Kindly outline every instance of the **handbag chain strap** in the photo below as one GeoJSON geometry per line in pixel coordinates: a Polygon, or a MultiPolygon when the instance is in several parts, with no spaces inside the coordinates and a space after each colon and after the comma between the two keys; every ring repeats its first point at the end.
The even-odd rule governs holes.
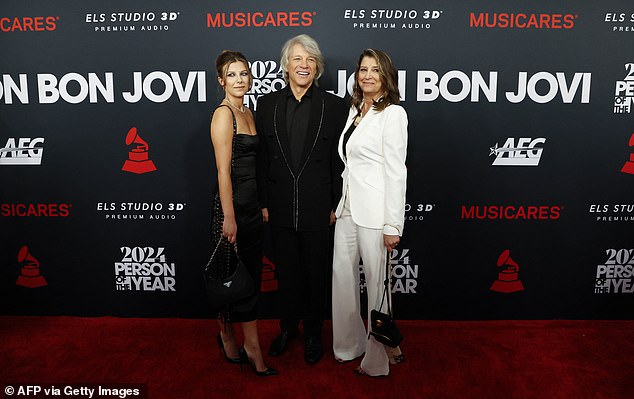
{"type": "Polygon", "coordinates": [[[392,275],[391,264],[391,258],[389,250],[386,253],[386,277],[384,281],[384,290],[380,307],[379,306],[379,311],[381,311],[384,302],[387,295],[387,300],[388,314],[392,317],[391,304],[391,279],[392,275]]]}

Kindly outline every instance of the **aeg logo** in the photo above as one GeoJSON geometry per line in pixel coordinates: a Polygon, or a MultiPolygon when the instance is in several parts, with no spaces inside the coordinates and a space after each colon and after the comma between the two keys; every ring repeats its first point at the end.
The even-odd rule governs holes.
{"type": "Polygon", "coordinates": [[[36,138],[9,138],[3,148],[0,148],[0,165],[40,165],[42,160],[43,152],[43,147],[37,145],[39,144],[43,144],[45,139],[41,137],[36,138]]]}
{"type": "Polygon", "coordinates": [[[489,156],[495,155],[495,158],[492,164],[494,166],[538,166],[542,155],[543,148],[535,146],[539,144],[545,144],[546,138],[538,138],[534,139],[528,138],[519,138],[515,146],[515,138],[508,138],[502,147],[499,147],[497,142],[494,147],[490,147],[490,151],[489,156]]]}

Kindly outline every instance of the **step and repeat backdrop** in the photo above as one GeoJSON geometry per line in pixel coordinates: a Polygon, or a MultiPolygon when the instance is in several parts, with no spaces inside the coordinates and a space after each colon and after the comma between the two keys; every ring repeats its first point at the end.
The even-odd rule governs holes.
{"type": "MultiPolygon", "coordinates": [[[[319,85],[340,97],[349,97],[355,63],[363,48],[373,47],[389,52],[398,70],[402,104],[409,114],[408,183],[404,239],[393,254],[394,298],[397,317],[411,319],[631,319],[634,302],[634,4],[629,1],[333,1],[139,1],[3,1],[0,23],[0,313],[31,315],[85,315],[209,317],[202,284],[202,268],[210,254],[210,199],[217,180],[208,128],[211,112],[222,98],[214,70],[215,57],[224,49],[240,50],[248,56],[255,81],[245,103],[257,112],[257,97],[284,87],[279,57],[281,47],[288,38],[305,32],[319,41],[327,66],[319,85]]],[[[267,249],[264,259],[261,310],[263,318],[276,318],[278,306],[275,256],[267,249]]]]}

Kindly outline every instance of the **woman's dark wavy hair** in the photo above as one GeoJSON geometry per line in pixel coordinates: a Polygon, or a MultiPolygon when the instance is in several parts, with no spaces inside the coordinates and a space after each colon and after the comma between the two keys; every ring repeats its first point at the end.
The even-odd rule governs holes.
{"type": "Polygon", "coordinates": [[[358,60],[355,72],[355,81],[353,93],[351,101],[353,105],[360,113],[363,101],[363,93],[358,83],[358,79],[361,63],[364,57],[370,57],[375,59],[379,67],[379,71],[380,79],[383,91],[383,95],[378,101],[374,102],[373,108],[379,112],[385,109],[389,104],[400,104],[400,95],[398,87],[398,82],[397,71],[391,59],[388,54],[380,50],[369,48],[363,51],[358,60]]]}
{"type": "Polygon", "coordinates": [[[249,78],[249,86],[252,87],[253,79],[247,58],[241,53],[237,51],[223,50],[221,54],[217,57],[216,62],[216,66],[217,76],[220,78],[225,79],[225,78],[229,65],[235,62],[242,62],[246,67],[248,72],[249,78]]]}

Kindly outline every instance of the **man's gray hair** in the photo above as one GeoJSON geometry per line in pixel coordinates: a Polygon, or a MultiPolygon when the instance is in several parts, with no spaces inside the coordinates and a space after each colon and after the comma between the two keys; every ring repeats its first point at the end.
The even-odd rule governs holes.
{"type": "Polygon", "coordinates": [[[288,68],[287,70],[291,48],[296,44],[300,45],[316,60],[316,64],[315,85],[321,76],[324,70],[324,60],[318,44],[313,38],[305,34],[301,34],[290,39],[283,45],[281,52],[281,67],[284,74],[284,78],[288,83],[288,68]]]}

